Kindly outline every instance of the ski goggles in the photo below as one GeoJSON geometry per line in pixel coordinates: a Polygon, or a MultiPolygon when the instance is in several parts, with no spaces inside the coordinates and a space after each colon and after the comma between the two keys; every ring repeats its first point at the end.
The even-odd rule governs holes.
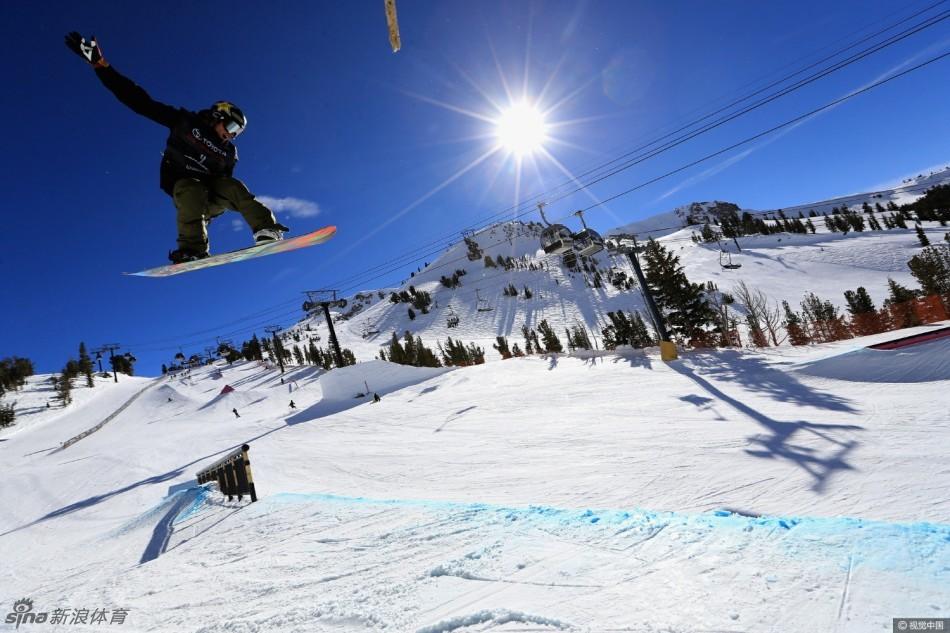
{"type": "Polygon", "coordinates": [[[223,123],[225,129],[232,137],[236,137],[242,133],[245,129],[245,125],[238,121],[234,119],[230,118],[226,118],[223,123]]]}

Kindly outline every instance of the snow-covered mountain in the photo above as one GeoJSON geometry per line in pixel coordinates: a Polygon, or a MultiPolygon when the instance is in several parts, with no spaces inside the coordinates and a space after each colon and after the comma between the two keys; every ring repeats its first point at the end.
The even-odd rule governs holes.
{"type": "MultiPolygon", "coordinates": [[[[523,345],[522,326],[534,328],[545,319],[559,335],[578,326],[584,327],[595,344],[600,345],[602,329],[610,324],[607,312],[639,310],[646,318],[647,311],[628,257],[608,250],[595,255],[586,266],[569,269],[558,256],[545,256],[539,243],[541,224],[516,222],[494,225],[470,236],[467,241],[478,246],[477,256],[463,240],[452,245],[436,259],[416,271],[400,287],[362,291],[350,297],[346,308],[333,311],[341,346],[351,349],[359,360],[374,358],[395,332],[400,338],[407,330],[432,348],[449,337],[482,346],[488,358],[500,358],[492,347],[499,335],[523,345]],[[427,314],[405,302],[392,303],[392,293],[427,292],[431,299],[427,314]],[[459,285],[451,288],[441,280],[455,276],[459,285]]],[[[715,221],[724,213],[745,211],[730,202],[694,203],[609,232],[649,234],[676,253],[691,282],[713,282],[722,292],[730,292],[740,282],[766,293],[775,304],[786,301],[795,308],[809,291],[843,308],[845,291],[864,286],[878,306],[886,298],[889,278],[909,287],[918,286],[906,263],[922,249],[913,228],[841,234],[829,232],[819,220],[814,236],[788,233],[746,236],[722,244],[693,242],[699,227],[685,223],[715,221]],[[742,268],[728,269],[721,265],[732,262],[742,268]]],[[[944,170],[892,190],[805,205],[819,211],[846,204],[858,208],[864,202],[913,201],[934,184],[950,182],[950,170],[944,170]]],[[[321,312],[284,332],[286,342],[319,337],[325,343],[328,333],[321,312]]],[[[947,229],[934,221],[922,223],[931,243],[942,243],[947,229]]]]}
{"type": "Polygon", "coordinates": [[[705,223],[718,224],[724,213],[734,213],[740,216],[746,212],[764,217],[774,217],[780,210],[793,218],[800,212],[807,216],[811,211],[822,214],[831,212],[835,208],[857,208],[864,204],[885,206],[890,202],[899,205],[911,202],[925,193],[927,189],[939,185],[950,183],[950,165],[945,168],[903,179],[900,185],[885,189],[846,195],[826,200],[800,204],[782,209],[758,209],[744,208],[733,202],[716,201],[708,202],[696,202],[612,229],[606,235],[635,234],[642,238],[648,236],[656,238],[665,236],[691,225],[701,225],[705,223]]]}

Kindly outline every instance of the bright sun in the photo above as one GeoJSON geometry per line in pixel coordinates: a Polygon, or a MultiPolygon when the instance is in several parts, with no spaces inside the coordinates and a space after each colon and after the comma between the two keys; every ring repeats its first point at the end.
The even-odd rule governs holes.
{"type": "Polygon", "coordinates": [[[496,121],[496,135],[501,146],[510,152],[520,156],[528,155],[541,148],[547,139],[544,115],[536,108],[525,103],[520,103],[512,106],[503,112],[496,121]]]}

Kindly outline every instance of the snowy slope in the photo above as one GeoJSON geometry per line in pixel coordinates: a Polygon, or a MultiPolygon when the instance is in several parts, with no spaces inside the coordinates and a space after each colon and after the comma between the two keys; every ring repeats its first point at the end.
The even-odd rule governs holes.
{"type": "MultiPolygon", "coordinates": [[[[636,285],[626,291],[607,282],[610,273],[619,271],[633,280],[636,276],[627,257],[603,251],[593,258],[604,282],[600,288],[594,288],[593,273],[566,269],[557,256],[545,256],[539,246],[537,229],[520,223],[496,226],[474,235],[487,257],[511,257],[522,264],[520,269],[488,268],[481,259],[470,262],[464,242],[456,244],[398,288],[363,293],[345,309],[332,311],[340,319],[334,326],[342,346],[351,349],[358,359],[375,358],[394,333],[411,332],[432,349],[449,337],[479,344],[489,360],[501,358],[492,347],[497,336],[509,336],[509,343],[524,346],[522,326],[535,327],[544,318],[565,341],[564,330],[581,324],[599,347],[602,329],[609,324],[608,311],[638,310],[646,317],[645,303],[636,285]],[[410,288],[430,293],[434,304],[428,315],[415,310],[415,319],[408,318],[409,304],[390,302],[390,293],[410,288]],[[459,288],[449,289],[438,280],[460,269],[466,270],[459,288]],[[519,297],[507,297],[504,292],[511,285],[519,292],[519,297]],[[447,327],[452,314],[459,318],[458,327],[447,327]],[[526,286],[533,295],[529,300],[523,296],[526,286]],[[353,305],[362,306],[354,314],[353,305]]],[[[922,250],[913,229],[842,234],[827,232],[820,221],[816,235],[783,234],[738,238],[739,251],[732,242],[722,244],[732,262],[742,267],[733,271],[720,267],[720,259],[727,261],[716,244],[695,244],[691,239],[692,229],[678,230],[658,239],[678,256],[691,282],[713,282],[722,292],[731,292],[739,281],[763,291],[776,305],[784,300],[797,309],[805,293],[812,292],[844,309],[844,291],[864,286],[879,307],[886,296],[889,278],[911,288],[918,286],[905,263],[922,250]]],[[[284,333],[287,344],[292,345],[294,332],[305,343],[309,337],[319,336],[318,346],[327,346],[328,332],[322,316],[306,319],[284,333]]],[[[923,223],[932,244],[941,244],[947,228],[934,222],[923,223]]]]}
{"type": "MultiPolygon", "coordinates": [[[[540,223],[509,222],[490,226],[469,237],[481,248],[481,256],[472,262],[465,242],[454,243],[433,261],[413,272],[400,287],[361,291],[348,298],[347,308],[332,310],[341,346],[351,349],[359,360],[374,359],[395,333],[401,338],[407,330],[433,350],[448,338],[477,343],[491,360],[500,358],[493,348],[497,336],[509,336],[509,343],[524,346],[522,327],[534,328],[545,319],[564,340],[564,330],[584,326],[594,344],[600,346],[601,332],[610,322],[606,313],[619,310],[647,312],[639,288],[621,289],[608,282],[611,275],[619,272],[632,279],[636,276],[627,257],[606,251],[594,256],[591,263],[601,275],[602,287],[595,287],[594,272],[567,269],[559,256],[546,256],[540,248],[540,223]],[[427,315],[414,308],[415,318],[409,318],[409,303],[392,304],[390,294],[411,289],[428,292],[434,302],[427,315]],[[516,264],[509,269],[485,266],[484,257],[510,259],[516,264]],[[447,288],[440,280],[462,271],[459,288],[447,288]],[[515,288],[519,297],[505,296],[508,288],[515,288]],[[447,326],[457,316],[458,327],[447,326]]],[[[819,219],[815,235],[784,234],[748,236],[720,244],[695,244],[691,238],[698,226],[683,227],[688,220],[715,219],[720,209],[730,208],[730,202],[707,202],[687,205],[608,232],[649,234],[676,253],[691,282],[713,282],[722,292],[731,292],[739,281],[764,292],[776,306],[785,301],[797,309],[805,293],[812,292],[844,309],[844,291],[864,286],[878,307],[886,296],[889,278],[911,288],[918,287],[906,264],[921,248],[913,228],[830,234],[819,219]],[[736,270],[723,269],[720,262],[742,265],[736,270]]],[[[906,180],[900,186],[866,194],[856,194],[785,209],[790,218],[813,209],[822,212],[846,205],[856,209],[863,203],[912,202],[932,186],[950,182],[950,168],[906,180]]],[[[313,340],[321,347],[327,346],[328,332],[321,313],[304,319],[281,335],[288,346],[313,340]]],[[[922,223],[932,244],[943,244],[947,228],[934,221],[922,223]]]]}
{"type": "MultiPolygon", "coordinates": [[[[691,353],[668,365],[651,353],[517,359],[458,370],[425,370],[372,362],[324,373],[302,368],[285,373],[253,363],[201,368],[175,377],[78,390],[77,404],[59,420],[30,421],[46,409],[24,415],[22,430],[0,433],[4,480],[0,495],[0,556],[10,569],[0,582],[0,605],[30,596],[37,611],[58,608],[129,609],[125,626],[134,631],[482,631],[486,630],[791,631],[884,629],[898,615],[943,616],[950,601],[950,473],[942,456],[950,436],[948,338],[923,344],[881,383],[853,351],[895,335],[878,336],[809,348],[691,353]],[[194,487],[194,473],[248,441],[260,502],[249,506],[194,487]],[[146,389],[102,429],[62,451],[49,450],[75,431],[73,416],[87,424],[110,416],[146,385],[146,389]],[[378,404],[366,397],[367,388],[383,395],[378,404]]],[[[38,378],[22,397],[33,398],[44,384],[38,378]]],[[[882,364],[902,353],[879,352],[882,364]]]]}

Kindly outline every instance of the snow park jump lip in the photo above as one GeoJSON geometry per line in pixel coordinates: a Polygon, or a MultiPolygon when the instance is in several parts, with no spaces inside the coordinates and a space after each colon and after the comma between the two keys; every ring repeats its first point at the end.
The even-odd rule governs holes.
{"type": "Polygon", "coordinates": [[[930,382],[937,382],[950,379],[950,328],[941,328],[941,330],[856,349],[828,357],[808,362],[796,367],[796,372],[818,377],[851,382],[900,384],[930,382]],[[883,348],[879,345],[889,345],[883,348]]]}
{"type": "Polygon", "coordinates": [[[868,349],[883,350],[889,350],[898,349],[915,345],[940,339],[945,337],[950,336],[950,326],[946,326],[931,332],[922,333],[896,339],[873,345],[867,346],[868,349]]]}

